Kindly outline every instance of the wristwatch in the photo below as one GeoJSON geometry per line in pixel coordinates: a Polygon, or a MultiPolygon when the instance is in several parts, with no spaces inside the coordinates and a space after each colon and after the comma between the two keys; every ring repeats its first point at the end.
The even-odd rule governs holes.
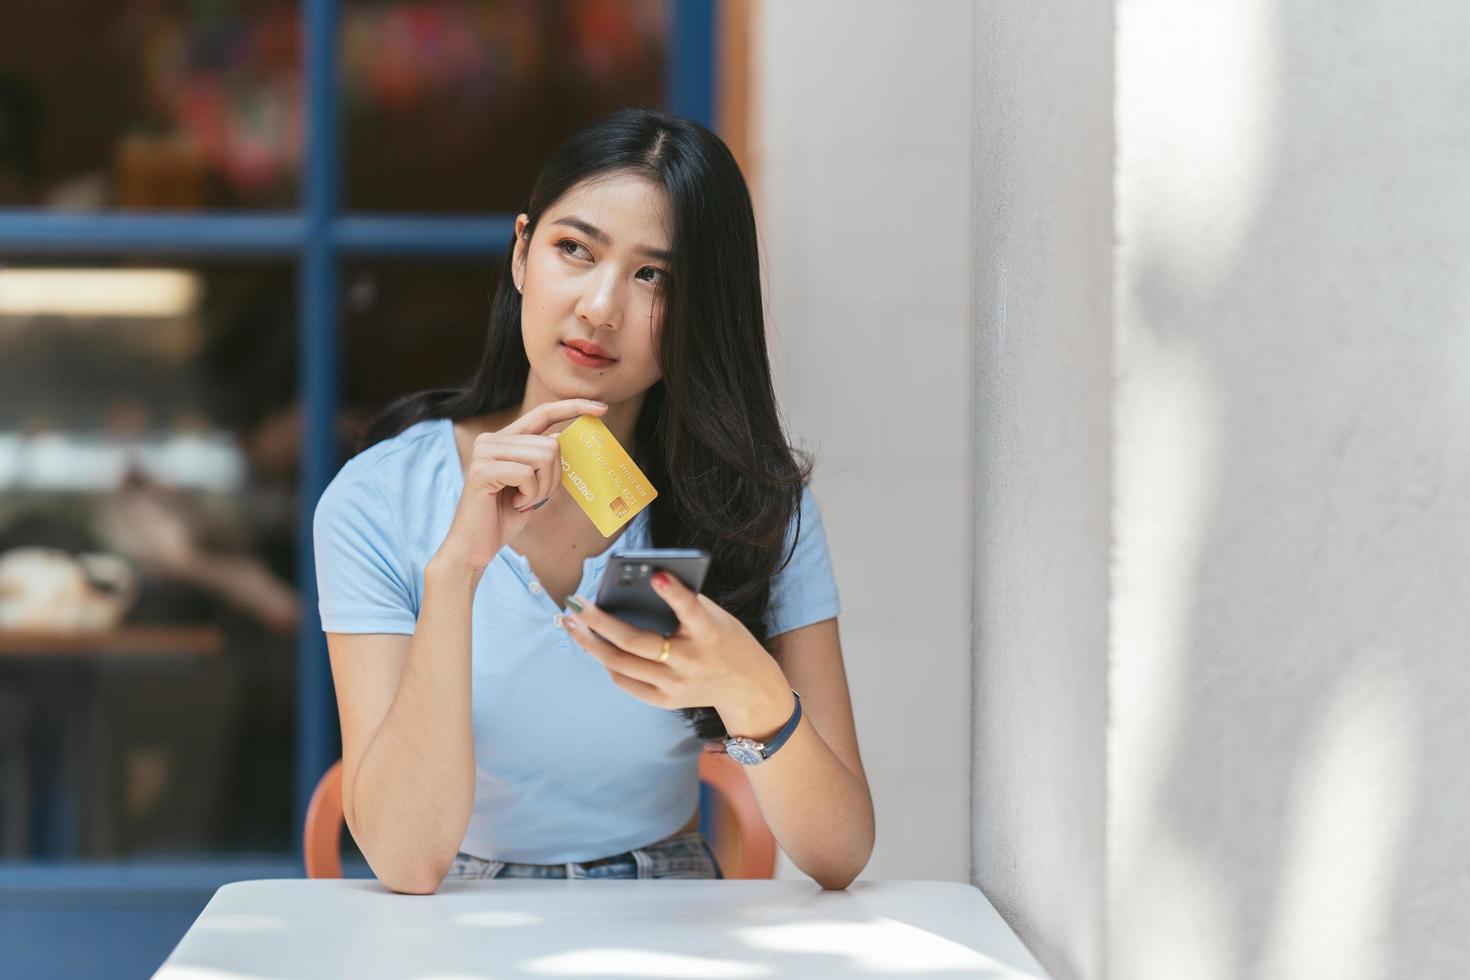
{"type": "Polygon", "coordinates": [[[762,743],[744,736],[727,736],[724,740],[727,754],[738,763],[748,766],[758,765],[773,755],[787,740],[798,726],[802,712],[800,697],[794,690],[795,706],[792,714],[786,723],[769,743],[762,743]]]}

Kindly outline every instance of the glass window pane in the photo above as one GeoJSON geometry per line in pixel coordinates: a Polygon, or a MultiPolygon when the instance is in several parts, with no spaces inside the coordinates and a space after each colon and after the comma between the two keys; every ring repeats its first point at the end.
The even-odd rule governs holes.
{"type": "Polygon", "coordinates": [[[0,259],[0,590],[0,851],[0,860],[113,858],[229,852],[286,853],[293,850],[292,767],[297,601],[296,579],[299,433],[296,387],[295,271],[289,263],[211,264],[186,260],[23,262],[0,259]]]}
{"type": "Polygon", "coordinates": [[[301,99],[301,34],[299,0],[216,0],[207,4],[168,0],[74,0],[63,2],[24,1],[0,3],[0,206],[31,205],[70,210],[121,208],[215,209],[292,207],[298,200],[301,99]]]}
{"type": "Polygon", "coordinates": [[[355,210],[515,211],[528,193],[534,174],[551,150],[575,128],[626,105],[662,105],[665,101],[667,14],[664,0],[454,0],[348,0],[343,10],[341,40],[347,204],[355,210]]]}
{"type": "Polygon", "coordinates": [[[469,380],[479,362],[487,334],[490,297],[496,273],[495,257],[459,261],[359,260],[347,263],[343,271],[343,406],[348,420],[343,459],[353,454],[359,427],[397,395],[431,388],[461,385],[469,380]]]}

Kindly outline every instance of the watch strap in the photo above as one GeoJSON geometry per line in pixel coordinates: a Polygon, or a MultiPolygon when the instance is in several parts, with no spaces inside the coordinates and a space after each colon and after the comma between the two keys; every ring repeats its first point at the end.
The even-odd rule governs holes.
{"type": "Polygon", "coordinates": [[[795,706],[792,714],[780,731],[768,742],[764,744],[761,754],[764,759],[769,759],[789,738],[798,726],[802,712],[800,697],[794,690],[792,691],[795,701],[795,706]]]}

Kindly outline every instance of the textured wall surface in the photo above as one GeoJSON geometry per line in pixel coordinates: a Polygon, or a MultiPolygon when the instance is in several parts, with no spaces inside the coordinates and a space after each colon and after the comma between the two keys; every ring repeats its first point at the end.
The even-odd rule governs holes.
{"type": "Polygon", "coordinates": [[[1108,586],[1112,102],[1111,23],[1108,5],[1072,0],[1059,4],[989,3],[977,5],[975,40],[975,432],[973,877],[1045,965],[1059,977],[1095,977],[1102,967],[1105,681],[1108,586]]]}
{"type": "MultiPolygon", "coordinates": [[[[969,871],[971,309],[971,6],[962,0],[931,0],[915,8],[876,0],[783,3],[759,6],[754,78],[758,84],[754,152],[762,196],[757,205],[769,291],[768,327],[777,393],[794,435],[819,458],[812,485],[823,514],[842,602],[841,636],[863,758],[875,801],[878,841],[864,877],[968,881],[969,871]]],[[[782,856],[777,876],[799,876],[782,856]]]]}
{"type": "Polygon", "coordinates": [[[1261,0],[1120,0],[1117,27],[1115,575],[1110,658],[1107,869],[1108,975],[1121,978],[1452,977],[1470,964],[1470,461],[1470,8],[1461,0],[1266,3],[1261,0]]]}

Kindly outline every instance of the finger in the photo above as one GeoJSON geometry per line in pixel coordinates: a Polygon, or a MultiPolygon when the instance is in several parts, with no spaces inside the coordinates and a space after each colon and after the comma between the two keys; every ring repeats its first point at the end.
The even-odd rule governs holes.
{"type": "Polygon", "coordinates": [[[607,410],[606,404],[595,400],[578,398],[544,403],[531,410],[505,427],[502,432],[513,433],[544,434],[545,430],[558,422],[573,420],[581,414],[603,415],[607,410]]]}
{"type": "Polygon", "coordinates": [[[675,709],[679,707],[675,699],[657,687],[632,678],[609,669],[608,674],[613,683],[626,692],[652,706],[668,709],[675,709]]]}
{"type": "Polygon", "coordinates": [[[580,596],[572,596],[581,607],[575,618],[622,650],[650,660],[656,660],[661,653],[664,637],[655,633],[637,628],[602,610],[580,596]]]}
{"type": "Polygon", "coordinates": [[[537,471],[537,482],[534,490],[527,489],[527,493],[534,493],[534,498],[526,501],[526,505],[536,505],[548,500],[560,483],[561,475],[561,451],[559,441],[553,436],[539,436],[520,436],[516,438],[533,440],[536,448],[535,466],[537,471]]]}
{"type": "Polygon", "coordinates": [[[512,505],[518,509],[545,499],[554,487],[553,481],[559,479],[559,462],[554,473],[550,457],[560,451],[556,440],[550,437],[523,435],[509,437],[509,441],[494,434],[487,434],[488,438],[483,442],[477,437],[473,459],[493,463],[496,459],[510,460],[530,466],[535,472],[535,479],[529,486],[517,484],[522,494],[512,500],[512,505]]]}
{"type": "Polygon", "coordinates": [[[478,460],[492,460],[502,458],[528,464],[537,470],[537,486],[525,492],[538,494],[534,502],[545,500],[562,477],[562,446],[553,435],[529,435],[525,433],[481,432],[476,438],[469,456],[478,460]]]}
{"type": "Polygon", "coordinates": [[[531,465],[511,460],[491,459],[493,460],[478,460],[472,463],[466,476],[466,482],[483,487],[487,495],[493,495],[508,487],[520,487],[533,482],[535,475],[534,469],[531,465]]]}
{"type": "Polygon", "coordinates": [[[668,667],[622,649],[600,636],[592,632],[585,622],[578,623],[579,617],[564,617],[563,621],[568,633],[579,646],[610,670],[636,679],[648,684],[656,685],[659,680],[668,676],[668,667]]]}
{"type": "Polygon", "coordinates": [[[512,507],[518,510],[524,510],[532,502],[529,496],[535,492],[536,472],[534,465],[511,462],[502,462],[498,465],[505,471],[506,475],[503,481],[504,489],[512,491],[508,496],[512,507]]]}
{"type": "Polygon", "coordinates": [[[583,415],[604,416],[609,409],[605,403],[594,399],[579,398],[566,400],[559,404],[566,406],[551,413],[538,431],[540,434],[554,437],[583,415]]]}
{"type": "Polygon", "coordinates": [[[548,444],[546,465],[542,475],[544,483],[541,487],[541,496],[537,502],[548,500],[555,493],[561,482],[562,470],[562,460],[560,442],[553,436],[541,437],[546,439],[548,444]]]}
{"type": "Polygon", "coordinates": [[[560,480],[560,445],[555,437],[529,434],[508,434],[502,433],[483,433],[477,437],[472,452],[474,458],[509,458],[532,465],[537,472],[537,479],[534,487],[523,488],[527,499],[515,499],[512,505],[519,508],[545,500],[553,493],[560,480]]]}
{"type": "Polygon", "coordinates": [[[664,570],[659,570],[651,578],[650,582],[656,594],[668,604],[682,623],[694,630],[705,627],[708,623],[708,611],[699,603],[699,594],[690,589],[676,576],[664,570]]]}
{"type": "Polygon", "coordinates": [[[509,433],[502,432],[483,432],[476,435],[472,448],[472,455],[494,455],[497,447],[510,445],[535,447],[545,445],[548,440],[554,441],[554,437],[522,433],[509,433]]]}
{"type": "Polygon", "coordinates": [[[538,505],[549,499],[560,483],[561,471],[560,445],[554,436],[520,435],[512,437],[518,440],[527,440],[524,444],[531,448],[530,460],[536,471],[535,486],[523,488],[526,498],[514,501],[517,509],[538,505]]]}

